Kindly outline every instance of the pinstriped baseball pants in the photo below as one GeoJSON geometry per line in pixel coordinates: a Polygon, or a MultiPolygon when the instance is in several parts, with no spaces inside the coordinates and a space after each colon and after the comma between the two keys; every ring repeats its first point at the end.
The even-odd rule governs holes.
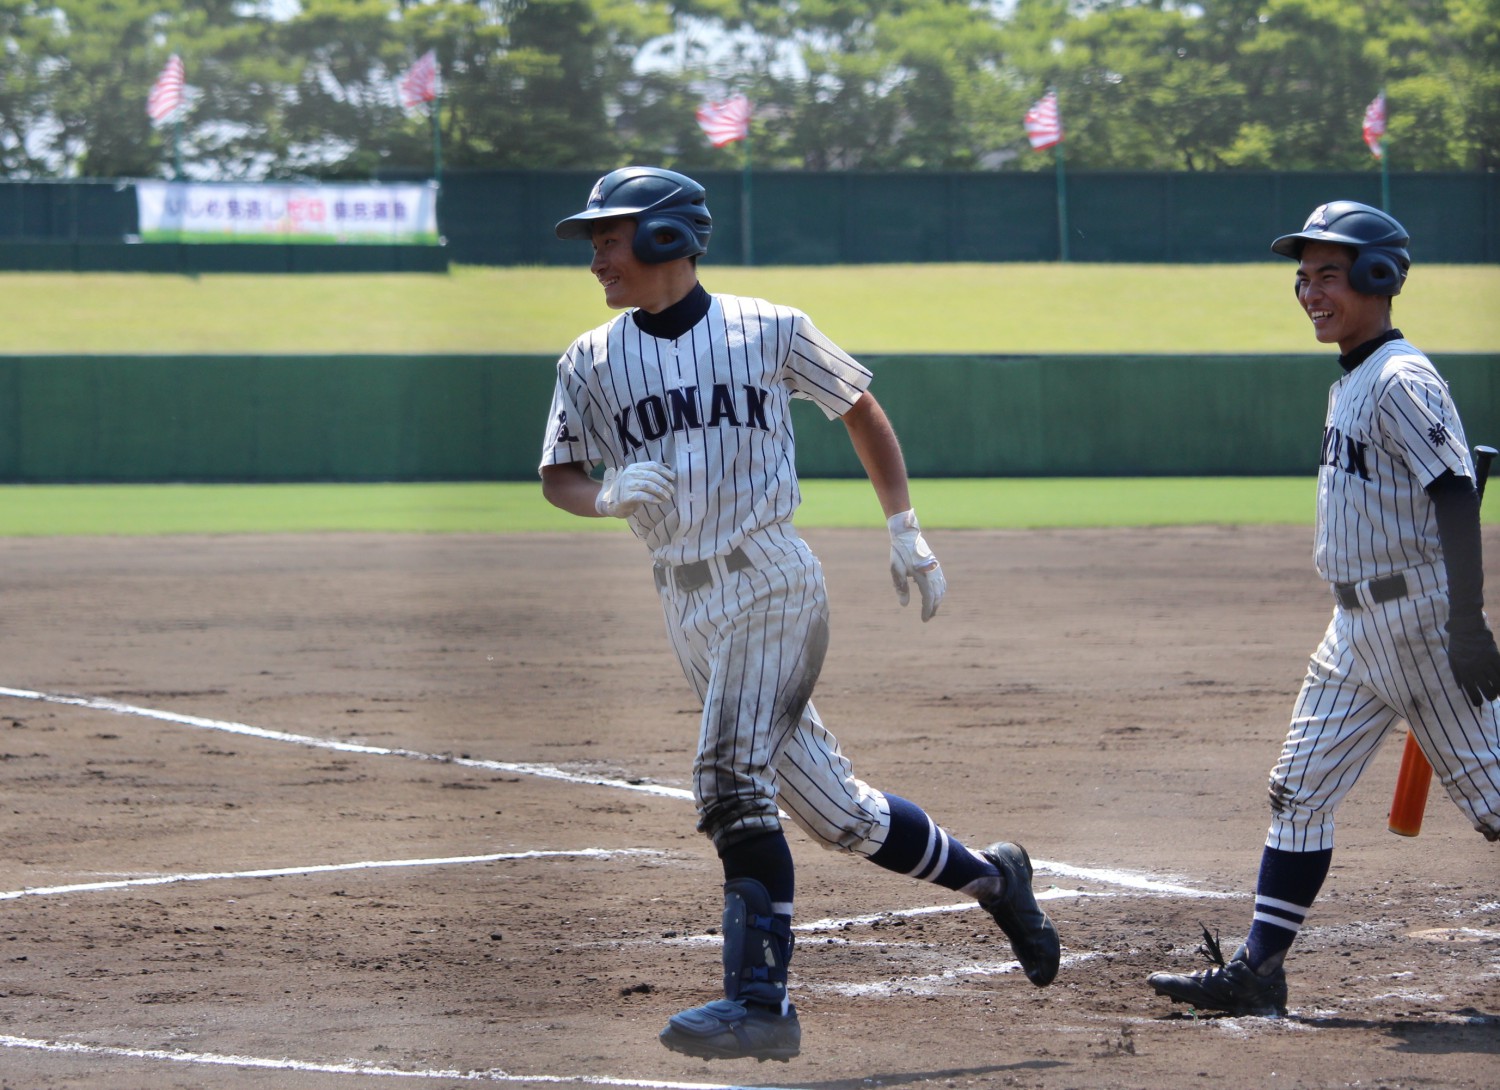
{"type": "Polygon", "coordinates": [[[668,579],[658,588],[670,640],[684,673],[704,705],[692,777],[700,829],[720,847],[780,828],[779,808],[785,810],[799,827],[826,847],[872,854],[883,844],[891,819],[884,795],[857,779],[836,738],[824,727],[810,699],[827,651],[828,606],[820,563],[800,538],[770,541],[763,539],[750,552],[759,559],[753,568],[731,571],[715,557],[711,584],[686,592],[668,579]]]}
{"type": "Polygon", "coordinates": [[[1448,610],[1445,593],[1429,590],[1399,600],[1347,609],[1337,605],[1321,643],[1311,657],[1280,757],[1271,773],[1269,788],[1273,817],[1265,845],[1288,851],[1316,851],[1334,847],[1334,810],[1356,782],[1398,719],[1405,720],[1450,798],[1479,831],[1500,832],[1500,722],[1495,701],[1473,707],[1458,685],[1448,662],[1443,636],[1448,610]]]}

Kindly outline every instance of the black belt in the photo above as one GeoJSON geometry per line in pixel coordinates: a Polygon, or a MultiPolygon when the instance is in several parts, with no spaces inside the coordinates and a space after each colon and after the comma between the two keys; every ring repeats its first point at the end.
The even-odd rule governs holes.
{"type": "MultiPolygon", "coordinates": [[[[670,565],[658,562],[653,565],[653,574],[658,589],[666,589],[669,572],[678,589],[683,592],[691,592],[711,583],[713,578],[713,566],[708,559],[676,565],[670,565]]],[[[731,573],[753,568],[753,564],[741,548],[737,546],[724,557],[726,569],[731,573]]]]}
{"type": "MultiPolygon", "coordinates": [[[[1404,573],[1398,573],[1389,576],[1373,579],[1368,582],[1370,598],[1377,604],[1404,598],[1408,592],[1407,582],[1404,573]]],[[[1357,592],[1358,583],[1333,583],[1333,590],[1338,603],[1346,609],[1352,610],[1362,608],[1357,592]]]]}

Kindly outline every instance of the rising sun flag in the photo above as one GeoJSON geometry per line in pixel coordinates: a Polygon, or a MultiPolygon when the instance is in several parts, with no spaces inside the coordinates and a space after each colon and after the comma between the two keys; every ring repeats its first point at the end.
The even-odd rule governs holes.
{"type": "Polygon", "coordinates": [[[1064,139],[1056,91],[1049,91],[1026,112],[1023,121],[1023,125],[1032,149],[1042,150],[1059,144],[1064,139]]]}
{"type": "Polygon", "coordinates": [[[416,61],[400,78],[398,88],[402,107],[409,112],[424,103],[435,101],[439,95],[439,80],[437,60],[435,50],[429,50],[416,61]]]}
{"type": "Polygon", "coordinates": [[[696,110],[697,121],[715,148],[723,147],[732,142],[748,137],[751,104],[743,94],[736,94],[723,103],[707,102],[696,110]]]}
{"type": "Polygon", "coordinates": [[[1384,158],[1384,139],[1386,131],[1386,102],[1383,90],[1369,104],[1364,112],[1362,128],[1363,138],[1376,158],[1384,158]]]}
{"type": "Polygon", "coordinates": [[[145,110],[154,125],[169,119],[182,106],[185,80],[185,69],[182,61],[178,55],[172,54],[149,92],[145,110]]]}

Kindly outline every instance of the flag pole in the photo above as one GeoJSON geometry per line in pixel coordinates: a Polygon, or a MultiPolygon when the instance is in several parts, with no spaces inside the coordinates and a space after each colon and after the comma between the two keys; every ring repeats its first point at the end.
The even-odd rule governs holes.
{"type": "Polygon", "coordinates": [[[744,140],[744,162],[741,192],[741,214],[742,258],[744,266],[754,265],[752,218],[752,203],[751,142],[747,124],[744,140]]]}
{"type": "Polygon", "coordinates": [[[174,122],[174,180],[181,181],[183,176],[181,144],[182,134],[182,121],[179,109],[179,115],[174,122]]]}
{"type": "Polygon", "coordinates": [[[1388,159],[1389,155],[1388,112],[1383,85],[1376,96],[1366,108],[1363,126],[1363,136],[1373,155],[1379,160],[1381,180],[1380,208],[1390,213],[1389,177],[1388,159]]]}
{"type": "Polygon", "coordinates": [[[1391,209],[1391,141],[1383,138],[1380,142],[1380,207],[1388,213],[1391,209]]]}
{"type": "Polygon", "coordinates": [[[1066,263],[1069,259],[1067,211],[1064,157],[1064,142],[1060,139],[1055,146],[1056,180],[1060,260],[1066,263]]]}
{"type": "Polygon", "coordinates": [[[432,129],[434,162],[434,180],[440,182],[442,173],[439,111],[441,99],[441,91],[432,99],[430,115],[432,129]]]}
{"type": "MultiPolygon", "coordinates": [[[[1381,209],[1390,214],[1389,177],[1388,161],[1389,157],[1389,144],[1388,123],[1389,109],[1388,105],[1382,109],[1386,116],[1386,131],[1382,132],[1380,141],[1381,187],[1381,209]]],[[[1384,101],[1385,88],[1381,87],[1379,93],[1380,98],[1384,101]]]]}
{"type": "Polygon", "coordinates": [[[1388,167],[1389,149],[1388,138],[1382,138],[1381,145],[1382,149],[1381,162],[1381,208],[1390,214],[1389,173],[1388,167]]]}

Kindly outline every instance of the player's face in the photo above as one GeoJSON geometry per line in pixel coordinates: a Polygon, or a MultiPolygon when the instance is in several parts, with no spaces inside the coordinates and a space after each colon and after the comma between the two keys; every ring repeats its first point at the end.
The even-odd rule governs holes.
{"type": "Polygon", "coordinates": [[[672,295],[675,288],[672,265],[677,263],[648,264],[640,260],[632,250],[637,224],[633,219],[601,220],[593,227],[591,236],[594,254],[590,269],[604,288],[606,305],[615,309],[638,307],[654,314],[677,301],[681,294],[672,295]]]}
{"type": "Polygon", "coordinates": [[[1342,353],[1346,352],[1390,329],[1388,297],[1359,293],[1349,282],[1348,272],[1354,257],[1348,248],[1333,243],[1310,242],[1303,248],[1296,276],[1297,299],[1313,323],[1316,339],[1322,343],[1337,343],[1342,353]]]}

